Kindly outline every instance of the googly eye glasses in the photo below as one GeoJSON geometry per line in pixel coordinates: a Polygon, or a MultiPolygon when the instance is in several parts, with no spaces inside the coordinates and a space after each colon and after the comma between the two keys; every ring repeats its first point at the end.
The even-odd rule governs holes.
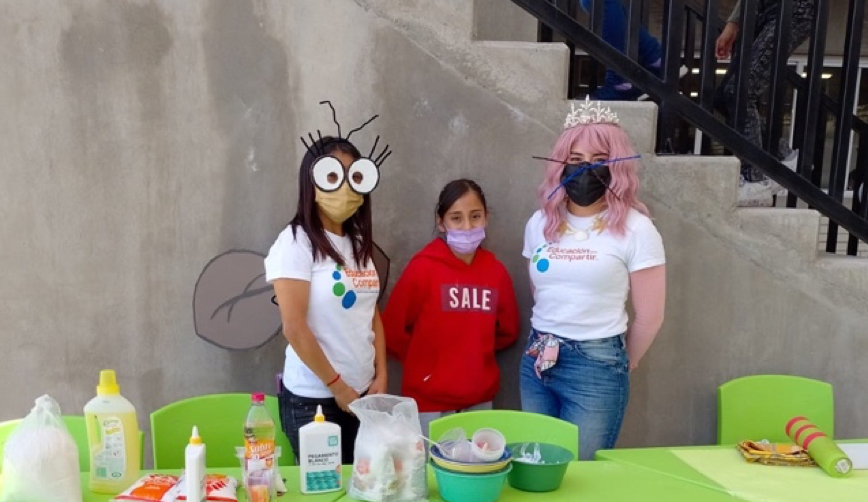
{"type": "Polygon", "coordinates": [[[332,192],[337,190],[346,182],[353,191],[361,195],[366,195],[372,192],[378,185],[380,178],[379,168],[370,158],[360,158],[356,160],[346,169],[336,157],[330,155],[326,155],[317,160],[311,167],[311,174],[315,186],[323,192],[332,192]]]}

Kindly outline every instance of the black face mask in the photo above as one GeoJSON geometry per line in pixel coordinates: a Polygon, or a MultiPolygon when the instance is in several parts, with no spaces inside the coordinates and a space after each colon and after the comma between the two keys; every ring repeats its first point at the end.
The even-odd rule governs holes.
{"type": "MultiPolygon", "coordinates": [[[[605,195],[607,188],[611,181],[611,174],[608,166],[604,165],[586,169],[566,183],[565,189],[570,199],[576,204],[583,207],[589,206],[596,202],[605,195]]],[[[576,165],[572,164],[565,165],[562,175],[561,180],[565,179],[577,171],[591,165],[589,162],[582,162],[576,165]]]]}

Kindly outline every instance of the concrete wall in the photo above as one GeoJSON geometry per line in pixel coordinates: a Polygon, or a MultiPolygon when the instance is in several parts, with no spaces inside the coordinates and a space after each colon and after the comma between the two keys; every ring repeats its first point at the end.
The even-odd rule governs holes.
{"type": "Polygon", "coordinates": [[[533,193],[541,165],[529,157],[546,154],[552,132],[404,37],[400,31],[353,1],[210,1],[206,2],[79,0],[69,2],[0,2],[0,110],[0,147],[2,163],[0,254],[4,280],[0,284],[0,336],[7,351],[0,366],[0,420],[24,415],[40,393],[56,396],[66,413],[79,413],[93,393],[100,368],[117,368],[123,393],[138,406],[143,427],[151,411],[175,400],[205,392],[273,390],[274,374],[282,368],[284,342],[279,339],[256,351],[230,352],[208,345],[194,334],[191,304],[195,280],[210,258],[235,247],[265,252],[295,210],[297,167],[303,152],[298,137],[310,131],[334,132],[330,111],[318,101],[333,100],[345,131],[379,112],[382,117],[353,138],[366,151],[378,133],[396,152],[383,167],[383,180],[374,195],[376,239],[393,259],[395,274],[432,235],[436,194],[451,178],[475,177],[489,194],[493,212],[489,243],[515,273],[518,290],[528,292],[520,251],[523,225],[533,210],[533,193]]]}
{"type": "MultiPolygon", "coordinates": [[[[331,115],[318,101],[332,99],[345,129],[378,112],[382,117],[353,138],[365,151],[377,133],[394,148],[375,196],[375,237],[393,259],[393,280],[410,256],[432,237],[435,194],[449,180],[466,175],[477,179],[488,193],[493,212],[488,243],[513,273],[525,320],[529,317],[530,295],[520,251],[523,225],[535,206],[533,194],[542,167],[529,157],[546,153],[562,122],[565,48],[471,43],[473,13],[465,0],[438,3],[383,0],[232,0],[199,2],[82,0],[63,2],[1,0],[0,9],[0,150],[2,154],[0,328],[6,353],[0,365],[0,420],[23,415],[42,392],[57,397],[66,413],[78,413],[92,395],[99,368],[117,368],[123,393],[137,405],[143,427],[151,411],[175,400],[202,393],[272,389],[274,374],[282,368],[284,342],[279,339],[255,351],[229,352],[207,344],[194,335],[191,304],[194,283],[208,259],[231,248],[265,251],[294,211],[296,170],[302,153],[297,137],[310,131],[332,132],[331,115]]],[[[865,281],[841,286],[800,255],[787,254],[788,240],[768,249],[766,219],[742,221],[732,213],[735,171],[704,168],[694,160],[674,171],[650,158],[648,197],[668,247],[670,292],[666,327],[634,379],[633,395],[621,444],[710,443],[714,434],[714,388],[725,380],[746,373],[779,371],[823,378],[836,384],[840,434],[865,436],[867,400],[857,385],[868,377],[861,356],[866,348],[865,281]]],[[[498,406],[517,407],[517,348],[502,355],[504,374],[498,406]]],[[[644,153],[651,149],[648,105],[627,111],[625,124],[644,153]]],[[[396,390],[400,373],[395,367],[390,383],[396,390]]]]}
{"type": "Polygon", "coordinates": [[[829,257],[816,255],[816,235],[821,221],[816,212],[805,210],[734,208],[738,162],[734,159],[691,157],[648,159],[644,178],[646,199],[666,244],[668,292],[665,325],[643,366],[632,374],[631,400],[619,445],[711,444],[716,438],[716,387],[729,379],[748,374],[793,374],[832,382],[836,400],[836,437],[865,437],[867,397],[862,388],[868,373],[864,366],[868,320],[864,307],[868,299],[868,261],[857,258],[829,257]]]}

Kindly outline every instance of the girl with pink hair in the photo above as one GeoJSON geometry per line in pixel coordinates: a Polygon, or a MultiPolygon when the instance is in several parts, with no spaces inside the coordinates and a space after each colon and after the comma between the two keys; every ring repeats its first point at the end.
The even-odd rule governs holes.
{"type": "Polygon", "coordinates": [[[598,449],[615,447],[629,395],[629,372],[638,365],[662,325],[665,297],[665,256],[661,237],[650,218],[647,207],[638,200],[637,158],[627,136],[609,109],[587,102],[568,116],[567,127],[554,144],[538,194],[541,208],[527,221],[523,254],[529,261],[530,276],[534,291],[531,332],[520,371],[522,409],[545,414],[578,424],[580,436],[580,460],[591,460],[598,449]],[[630,324],[626,305],[629,292],[636,314],[630,324]]]}

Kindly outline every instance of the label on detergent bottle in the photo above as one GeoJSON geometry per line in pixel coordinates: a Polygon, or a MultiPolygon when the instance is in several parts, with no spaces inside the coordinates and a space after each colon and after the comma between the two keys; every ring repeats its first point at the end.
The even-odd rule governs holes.
{"type": "Polygon", "coordinates": [[[304,480],[305,486],[303,492],[309,493],[340,490],[342,486],[341,469],[341,453],[339,447],[339,435],[316,435],[312,435],[307,439],[311,440],[310,448],[302,462],[306,466],[304,480]]]}
{"type": "Polygon", "coordinates": [[[93,475],[96,480],[116,480],[123,477],[126,469],[125,439],[123,423],[117,416],[96,417],[98,431],[102,437],[101,450],[94,456],[93,475]]]}

